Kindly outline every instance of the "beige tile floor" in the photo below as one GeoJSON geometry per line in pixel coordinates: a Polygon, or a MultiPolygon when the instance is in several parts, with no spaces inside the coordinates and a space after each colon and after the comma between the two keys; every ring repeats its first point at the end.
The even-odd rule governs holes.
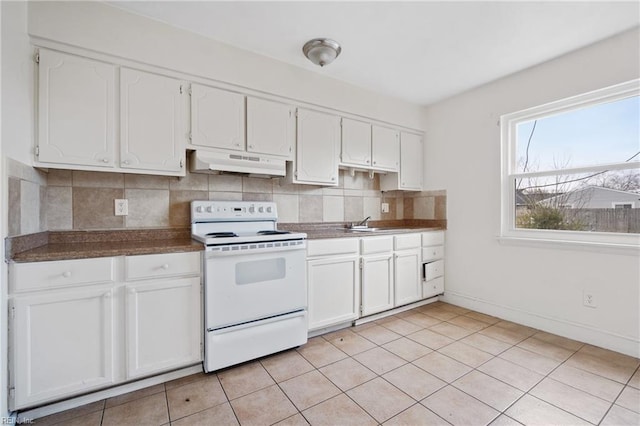
{"type": "Polygon", "coordinates": [[[317,425],[516,425],[520,423],[527,425],[640,425],[640,363],[637,359],[440,302],[436,302],[374,322],[313,338],[305,346],[210,374],[198,374],[91,404],[36,420],[37,425],[63,424],[70,425],[317,425]]]}

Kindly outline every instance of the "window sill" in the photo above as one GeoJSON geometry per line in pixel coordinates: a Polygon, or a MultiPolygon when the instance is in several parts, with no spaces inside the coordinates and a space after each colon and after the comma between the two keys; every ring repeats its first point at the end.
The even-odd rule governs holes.
{"type": "Polygon", "coordinates": [[[556,239],[535,238],[519,236],[499,236],[498,240],[501,245],[514,246],[520,246],[544,248],[586,251],[594,251],[604,253],[610,253],[630,255],[640,255],[640,244],[632,244],[605,242],[583,241],[556,239]]]}

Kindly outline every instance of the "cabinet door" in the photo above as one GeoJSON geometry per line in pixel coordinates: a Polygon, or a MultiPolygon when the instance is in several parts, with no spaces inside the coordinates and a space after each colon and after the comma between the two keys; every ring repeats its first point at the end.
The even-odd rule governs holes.
{"type": "Polygon", "coordinates": [[[394,288],[393,257],[392,253],[379,256],[367,256],[362,258],[362,315],[368,315],[390,309],[394,307],[394,288]]]}
{"type": "Polygon", "coordinates": [[[357,255],[337,258],[311,260],[307,262],[309,331],[358,319],[359,301],[359,268],[357,255]]]}
{"type": "Polygon", "coordinates": [[[180,367],[199,362],[202,330],[200,323],[201,310],[200,289],[200,278],[192,278],[172,279],[126,285],[127,378],[133,378],[180,367]]]}
{"type": "Polygon", "coordinates": [[[122,68],[120,75],[121,99],[121,157],[120,166],[124,168],[172,172],[183,172],[185,152],[184,131],[182,120],[182,108],[181,81],[166,77],[130,69],[122,68]]]}
{"type": "Polygon", "coordinates": [[[302,183],[338,186],[338,150],[340,139],[340,117],[310,110],[298,109],[297,118],[297,141],[296,170],[294,178],[294,183],[302,183]]]}
{"type": "Polygon", "coordinates": [[[415,134],[401,132],[400,153],[400,160],[399,183],[400,189],[422,191],[423,158],[422,141],[420,136],[415,134]]]}
{"type": "Polygon", "coordinates": [[[114,292],[111,287],[85,288],[72,291],[48,291],[29,296],[15,298],[13,307],[15,316],[13,328],[15,408],[31,406],[45,401],[72,395],[111,385],[115,382],[113,366],[114,360],[114,292]]]}
{"type": "Polygon", "coordinates": [[[38,148],[36,152],[38,162],[80,165],[95,167],[114,167],[115,163],[115,66],[78,57],[40,49],[39,55],[38,88],[38,148]]]}
{"type": "Polygon", "coordinates": [[[245,151],[245,95],[196,84],[191,84],[191,144],[198,147],[217,148],[245,151]]]}
{"type": "Polygon", "coordinates": [[[342,118],[341,129],[341,163],[347,165],[371,167],[371,124],[346,118],[342,118]]]}
{"type": "Polygon", "coordinates": [[[292,106],[272,101],[251,97],[247,97],[247,151],[256,153],[274,155],[292,159],[295,136],[295,120],[293,116],[294,110],[292,106]]]}
{"type": "Polygon", "coordinates": [[[421,267],[421,251],[418,249],[396,252],[395,256],[395,306],[407,304],[421,299],[422,295],[420,265],[421,267]]]}
{"type": "Polygon", "coordinates": [[[392,171],[397,171],[399,167],[400,146],[399,135],[398,131],[390,128],[373,125],[372,130],[372,159],[374,168],[392,171]]]}

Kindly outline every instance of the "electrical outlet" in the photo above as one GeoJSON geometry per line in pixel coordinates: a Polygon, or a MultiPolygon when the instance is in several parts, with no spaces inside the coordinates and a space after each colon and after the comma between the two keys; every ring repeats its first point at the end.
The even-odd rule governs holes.
{"type": "Polygon", "coordinates": [[[384,213],[389,213],[389,203],[381,203],[381,212],[384,213]]]}
{"type": "Polygon", "coordinates": [[[595,295],[591,292],[583,291],[583,305],[587,307],[594,308],[598,307],[597,306],[595,295]]]}
{"type": "Polygon", "coordinates": [[[115,215],[118,216],[124,216],[128,215],[128,200],[126,199],[115,199],[115,215]]]}

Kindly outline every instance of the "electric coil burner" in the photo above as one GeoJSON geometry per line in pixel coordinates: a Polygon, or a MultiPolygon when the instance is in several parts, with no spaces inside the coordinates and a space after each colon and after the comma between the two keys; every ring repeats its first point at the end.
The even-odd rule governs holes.
{"type": "Polygon", "coordinates": [[[192,201],[191,206],[192,237],[205,244],[204,259],[204,299],[205,349],[204,370],[209,372],[303,344],[307,341],[306,239],[306,234],[277,230],[277,209],[275,203],[267,202],[223,201],[192,201]]]}

